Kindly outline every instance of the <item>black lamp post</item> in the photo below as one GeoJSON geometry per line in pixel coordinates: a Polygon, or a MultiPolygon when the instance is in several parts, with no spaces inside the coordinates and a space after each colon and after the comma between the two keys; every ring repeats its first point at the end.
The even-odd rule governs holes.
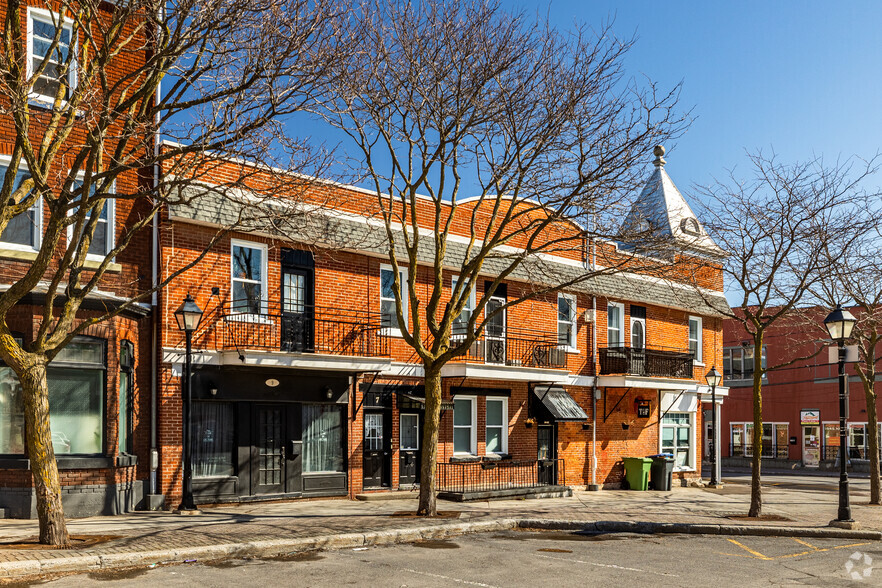
{"type": "Polygon", "coordinates": [[[839,403],[840,407],[840,469],[839,502],[837,522],[849,523],[853,522],[849,501],[849,484],[846,466],[848,457],[847,436],[848,398],[847,376],[845,370],[846,349],[845,342],[851,335],[856,319],[851,313],[837,305],[836,309],[831,312],[824,320],[824,324],[832,339],[838,346],[839,403]]]}
{"type": "Polygon", "coordinates": [[[200,323],[203,312],[188,292],[184,301],[174,314],[179,328],[185,335],[185,362],[182,383],[183,407],[183,494],[182,501],[177,510],[182,513],[197,511],[192,492],[192,460],[191,437],[191,375],[192,335],[200,323]]]}
{"type": "Polygon", "coordinates": [[[712,467],[711,474],[710,485],[714,487],[718,486],[719,482],[717,475],[717,432],[716,397],[715,393],[716,387],[722,382],[722,375],[716,369],[714,365],[706,375],[706,382],[711,387],[712,399],[712,440],[711,463],[712,467]]]}

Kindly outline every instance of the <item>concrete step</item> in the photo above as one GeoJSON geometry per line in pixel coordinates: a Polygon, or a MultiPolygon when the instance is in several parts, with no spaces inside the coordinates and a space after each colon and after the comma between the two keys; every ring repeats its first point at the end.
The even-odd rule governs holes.
{"type": "Polygon", "coordinates": [[[557,485],[553,486],[549,486],[525,488],[511,488],[487,491],[473,491],[457,492],[443,491],[438,494],[438,499],[460,502],[486,500],[494,500],[516,498],[536,499],[543,498],[556,498],[572,496],[572,489],[567,486],[557,485]]]}

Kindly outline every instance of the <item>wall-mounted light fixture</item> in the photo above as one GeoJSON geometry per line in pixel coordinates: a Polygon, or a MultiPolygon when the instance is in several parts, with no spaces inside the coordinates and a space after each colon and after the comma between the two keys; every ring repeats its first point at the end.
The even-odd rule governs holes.
{"type": "Polygon", "coordinates": [[[210,388],[209,393],[210,391],[211,396],[216,396],[218,392],[218,389],[216,388],[210,388]]]}
{"type": "Polygon", "coordinates": [[[333,395],[333,391],[330,386],[326,386],[322,389],[325,393],[327,399],[331,399],[333,395]]]}

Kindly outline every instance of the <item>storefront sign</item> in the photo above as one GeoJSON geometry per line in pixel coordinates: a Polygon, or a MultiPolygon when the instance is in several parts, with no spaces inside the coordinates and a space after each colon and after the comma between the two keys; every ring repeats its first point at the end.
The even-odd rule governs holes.
{"type": "Polygon", "coordinates": [[[805,425],[810,424],[820,424],[820,411],[817,409],[804,409],[800,411],[800,418],[801,424],[805,425]]]}
{"type": "Polygon", "coordinates": [[[650,418],[650,401],[639,401],[637,408],[637,418],[650,418]]]}

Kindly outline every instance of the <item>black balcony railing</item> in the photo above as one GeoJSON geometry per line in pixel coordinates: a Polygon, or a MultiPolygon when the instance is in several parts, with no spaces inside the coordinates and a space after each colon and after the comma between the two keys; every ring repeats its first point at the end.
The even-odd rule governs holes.
{"type": "MultiPolygon", "coordinates": [[[[848,453],[849,459],[868,460],[870,453],[869,447],[863,446],[856,446],[854,447],[848,446],[848,453]]],[[[829,445],[822,448],[822,459],[828,461],[834,461],[838,459],[840,451],[840,447],[838,445],[832,446],[829,445]]],[[[880,459],[882,459],[882,448],[880,448],[880,459]]]]}
{"type": "Polygon", "coordinates": [[[384,357],[389,355],[389,338],[384,336],[379,313],[372,313],[341,308],[324,308],[311,305],[283,306],[261,306],[258,312],[251,312],[243,309],[255,307],[233,302],[222,310],[223,328],[223,348],[245,350],[252,349],[307,353],[321,353],[369,357],[384,357]]]}
{"type": "Polygon", "coordinates": [[[559,485],[566,485],[564,459],[548,460],[508,461],[489,461],[437,463],[437,486],[440,491],[453,493],[480,492],[559,485]]]}
{"type": "MultiPolygon", "coordinates": [[[[493,336],[483,335],[472,344],[467,353],[454,359],[457,362],[495,364],[496,365],[564,369],[567,364],[567,351],[559,345],[556,335],[522,330],[508,332],[501,336],[493,336]]],[[[456,339],[455,334],[452,338],[454,344],[456,339]]]]}
{"type": "Polygon", "coordinates": [[[689,352],[675,350],[623,347],[608,347],[599,349],[600,368],[600,375],[615,375],[622,374],[654,377],[693,378],[693,355],[689,352]]]}
{"type": "MultiPolygon", "coordinates": [[[[789,450],[787,445],[782,445],[764,444],[762,447],[761,458],[772,458],[787,459],[789,456],[789,450]]],[[[754,446],[751,444],[730,444],[730,456],[735,457],[753,457],[754,453],[754,446]]]]}

